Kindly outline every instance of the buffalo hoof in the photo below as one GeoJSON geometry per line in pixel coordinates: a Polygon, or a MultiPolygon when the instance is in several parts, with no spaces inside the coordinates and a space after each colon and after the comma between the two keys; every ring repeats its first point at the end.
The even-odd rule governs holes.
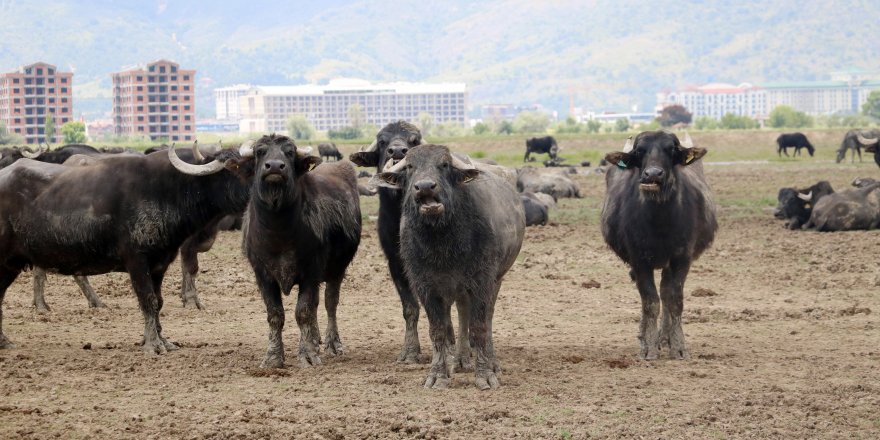
{"type": "Polygon", "coordinates": [[[160,337],[162,344],[166,350],[167,351],[174,351],[179,350],[179,346],[169,341],[163,337],[160,337]]]}
{"type": "Polygon", "coordinates": [[[5,335],[1,334],[0,335],[0,349],[10,349],[15,348],[15,346],[5,335]]]}
{"type": "Polygon", "coordinates": [[[277,369],[284,368],[284,361],[282,356],[276,355],[271,355],[267,354],[267,355],[261,363],[259,368],[270,369],[277,369]]]}
{"type": "Polygon", "coordinates": [[[104,303],[99,299],[98,299],[94,301],[89,301],[89,308],[107,308],[106,304],[104,303]]]}
{"type": "Polygon", "coordinates": [[[345,350],[343,345],[338,335],[339,334],[328,334],[325,339],[324,350],[327,354],[334,356],[339,356],[344,354],[345,350]]]}
{"type": "Polygon", "coordinates": [[[452,379],[444,374],[432,373],[428,375],[424,384],[424,388],[437,389],[447,389],[451,383],[452,379]]]}
{"type": "Polygon", "coordinates": [[[300,362],[300,366],[304,368],[321,365],[322,362],[318,354],[317,346],[312,344],[306,345],[305,344],[300,347],[298,358],[300,362]]]}
{"type": "Polygon", "coordinates": [[[415,364],[419,363],[420,351],[419,347],[417,346],[415,347],[404,347],[399,356],[396,362],[403,364],[415,364]]]}
{"type": "Polygon", "coordinates": [[[51,310],[49,306],[47,304],[43,303],[44,304],[37,304],[35,305],[35,309],[36,313],[41,314],[45,314],[50,312],[51,310]]]}
{"type": "Polygon", "coordinates": [[[198,297],[199,296],[187,296],[183,298],[183,308],[194,308],[198,310],[204,310],[205,308],[198,297]]]}
{"type": "Polygon", "coordinates": [[[157,340],[146,341],[143,343],[142,350],[148,355],[159,355],[166,354],[168,350],[165,345],[161,340],[155,339],[157,340]]]}
{"type": "Polygon", "coordinates": [[[640,351],[639,355],[640,359],[645,360],[655,360],[659,358],[660,350],[658,344],[650,344],[652,345],[643,346],[640,351]]]}
{"type": "Polygon", "coordinates": [[[476,373],[475,385],[481,390],[485,390],[496,389],[500,386],[500,383],[495,372],[491,371],[484,371],[476,373]]]}
{"type": "Polygon", "coordinates": [[[461,355],[457,356],[454,364],[455,372],[467,372],[473,370],[473,364],[468,352],[468,356],[461,355]]]}

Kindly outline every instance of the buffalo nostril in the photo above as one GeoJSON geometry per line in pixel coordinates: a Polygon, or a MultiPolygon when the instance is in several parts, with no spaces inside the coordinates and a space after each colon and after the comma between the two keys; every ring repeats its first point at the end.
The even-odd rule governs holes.
{"type": "Polygon", "coordinates": [[[394,151],[393,153],[393,149],[389,148],[387,151],[388,156],[389,155],[393,155],[394,151]]]}
{"type": "Polygon", "coordinates": [[[271,168],[271,165],[269,163],[265,163],[264,166],[266,170],[267,168],[267,170],[271,168]]]}
{"type": "Polygon", "coordinates": [[[436,183],[431,182],[430,185],[430,189],[432,189],[432,190],[436,188],[436,183]]]}
{"type": "Polygon", "coordinates": [[[285,167],[285,165],[286,164],[282,163],[279,165],[279,169],[283,170],[285,167]]]}
{"type": "Polygon", "coordinates": [[[402,154],[406,154],[408,150],[409,149],[404,148],[401,150],[402,154]]]}

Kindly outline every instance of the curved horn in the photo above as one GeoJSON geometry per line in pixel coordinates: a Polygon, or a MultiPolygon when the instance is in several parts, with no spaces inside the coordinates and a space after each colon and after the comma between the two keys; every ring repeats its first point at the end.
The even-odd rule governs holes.
{"type": "Polygon", "coordinates": [[[35,159],[40,156],[43,152],[48,151],[40,144],[37,151],[33,153],[32,153],[25,149],[21,149],[20,151],[23,157],[30,159],[35,159]]]}
{"type": "Polygon", "coordinates": [[[807,202],[811,201],[812,197],[812,191],[808,192],[810,193],[805,194],[798,192],[798,198],[802,200],[807,202]]]}
{"type": "Polygon", "coordinates": [[[246,142],[242,143],[239,149],[239,152],[242,157],[253,157],[253,142],[251,141],[244,141],[246,142]]]}
{"type": "Polygon", "coordinates": [[[627,153],[631,152],[634,146],[634,142],[632,136],[628,137],[626,142],[622,151],[625,153],[627,153]]]}
{"type": "Polygon", "coordinates": [[[878,140],[877,138],[872,139],[864,137],[860,134],[859,135],[858,133],[857,138],[860,143],[864,145],[870,145],[875,143],[879,141],[878,140]]]}
{"type": "Polygon", "coordinates": [[[300,154],[306,155],[310,155],[310,154],[313,150],[312,146],[307,146],[305,147],[296,147],[297,152],[300,154]]]}
{"type": "Polygon", "coordinates": [[[361,152],[372,152],[376,151],[378,144],[378,139],[374,139],[374,141],[367,147],[363,147],[358,151],[361,152]]]}
{"type": "Polygon", "coordinates": [[[198,146],[198,142],[197,140],[193,143],[192,147],[193,159],[198,162],[202,162],[205,159],[200,150],[198,146]]]}
{"type": "Polygon", "coordinates": [[[395,173],[401,171],[406,165],[406,159],[405,157],[393,165],[391,165],[393,161],[390,160],[386,162],[385,166],[384,166],[382,171],[385,172],[395,173]]]}
{"type": "Polygon", "coordinates": [[[681,142],[681,146],[686,149],[690,149],[694,147],[693,141],[692,140],[688,132],[686,131],[685,130],[684,137],[684,141],[681,142]]]}
{"type": "Polygon", "coordinates": [[[225,164],[222,162],[215,159],[210,163],[202,165],[198,165],[190,164],[180,159],[175,150],[173,144],[172,147],[168,149],[168,156],[171,163],[176,169],[185,174],[197,176],[202,176],[217,173],[225,168],[225,164]]]}
{"type": "Polygon", "coordinates": [[[468,156],[464,156],[464,160],[460,159],[456,154],[452,154],[452,166],[458,169],[462,170],[466,170],[475,169],[475,167],[468,156]]]}

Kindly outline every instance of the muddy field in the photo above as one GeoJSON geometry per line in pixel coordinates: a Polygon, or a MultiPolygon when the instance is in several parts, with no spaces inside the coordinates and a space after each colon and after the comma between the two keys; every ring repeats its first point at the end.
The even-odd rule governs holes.
{"type": "MultiPolygon", "coordinates": [[[[400,305],[389,278],[372,220],[365,223],[363,243],[344,283],[339,313],[341,337],[348,351],[340,357],[323,357],[324,366],[302,370],[296,363],[297,330],[289,297],[285,335],[288,369],[266,371],[257,368],[265,352],[267,329],[264,306],[240,251],[238,233],[223,233],[212,251],[203,255],[198,286],[207,310],[182,309],[179,298],[180,270],[175,265],[166,278],[163,333],[183,348],[163,356],[145,356],[138,347],[144,323],[125,275],[93,276],[92,284],[109,307],[92,311],[70,278],[50,276],[46,297],[53,310],[40,316],[31,305],[31,274],[23,274],[5,296],[3,329],[18,348],[0,351],[0,438],[785,438],[877,438],[880,428],[880,268],[877,262],[880,231],[825,234],[787,230],[770,214],[779,185],[809,185],[823,177],[842,190],[855,176],[878,176],[875,164],[840,165],[820,160],[706,166],[719,204],[720,228],[714,247],[695,264],[686,284],[684,327],[693,359],[638,361],[639,297],[623,266],[603,244],[597,221],[605,182],[599,175],[578,176],[585,199],[563,201],[550,226],[529,228],[521,256],[503,283],[495,318],[495,343],[503,369],[499,391],[478,392],[471,373],[457,373],[451,390],[423,390],[430,347],[425,316],[419,321],[423,364],[396,365],[403,333],[400,305]]],[[[363,199],[365,215],[376,213],[376,199],[363,199]]]]}

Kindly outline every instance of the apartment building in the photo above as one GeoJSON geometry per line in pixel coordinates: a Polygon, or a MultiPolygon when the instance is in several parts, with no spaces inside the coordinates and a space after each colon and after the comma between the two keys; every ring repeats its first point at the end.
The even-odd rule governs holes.
{"type": "Polygon", "coordinates": [[[178,63],[167,60],[160,60],[141,66],[137,66],[112,74],[113,86],[113,132],[117,136],[147,137],[151,140],[186,141],[194,141],[196,132],[195,125],[195,70],[181,69],[178,63]]]}
{"type": "Polygon", "coordinates": [[[214,89],[216,114],[216,119],[220,121],[238,121],[241,117],[239,106],[240,98],[246,94],[253,87],[250,85],[242,84],[232,86],[214,89]]]}
{"type": "Polygon", "coordinates": [[[14,72],[0,74],[0,121],[5,122],[8,132],[20,135],[27,144],[36,144],[45,142],[54,143],[60,139],[60,126],[73,119],[72,80],[73,72],[59,72],[56,66],[41,62],[20,67],[14,72]],[[51,115],[56,128],[54,137],[47,137],[45,131],[46,118],[51,115]]]}
{"type": "Polygon", "coordinates": [[[239,106],[241,114],[239,129],[241,133],[287,132],[286,122],[291,115],[300,114],[305,116],[317,130],[336,129],[351,125],[349,110],[357,103],[360,107],[364,123],[379,126],[398,120],[416,121],[421,113],[430,114],[438,124],[449,122],[465,125],[466,121],[467,95],[466,85],[462,83],[371,83],[363,80],[341,79],[332,81],[327,85],[274,86],[260,86],[252,88],[240,98],[239,106]]]}

